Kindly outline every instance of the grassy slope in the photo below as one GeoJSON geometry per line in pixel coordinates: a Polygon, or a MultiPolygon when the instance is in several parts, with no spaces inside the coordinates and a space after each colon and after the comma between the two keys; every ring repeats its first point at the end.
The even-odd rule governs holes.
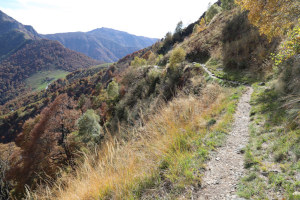
{"type": "MultiPolygon", "coordinates": [[[[51,83],[61,78],[65,78],[70,72],[64,70],[60,70],[54,69],[55,70],[40,71],[34,74],[25,80],[27,86],[31,88],[32,88],[33,91],[39,91],[44,89],[51,83]]],[[[99,68],[109,67],[112,63],[106,63],[98,65],[97,65],[90,67],[90,69],[94,69],[99,68]]]]}
{"type": "Polygon", "coordinates": [[[236,89],[222,88],[216,84],[209,84],[200,98],[195,98],[190,96],[186,96],[175,99],[158,113],[143,127],[130,133],[133,138],[126,143],[113,141],[107,143],[100,152],[102,157],[96,160],[91,157],[87,156],[75,176],[66,176],[62,180],[66,187],[58,184],[50,194],[43,193],[38,195],[37,199],[47,199],[47,195],[51,199],[125,199],[139,199],[143,197],[156,198],[162,197],[170,199],[176,198],[183,192],[188,192],[184,189],[197,185],[201,179],[201,172],[209,152],[221,144],[224,137],[230,131],[230,127],[233,116],[242,88],[236,89]],[[170,186],[167,193],[162,193],[161,187],[166,184],[170,186]]]}
{"type": "Polygon", "coordinates": [[[56,80],[62,78],[64,78],[69,72],[62,70],[50,70],[48,71],[40,71],[34,74],[25,80],[27,86],[31,88],[32,88],[33,91],[39,91],[44,89],[48,86],[47,85],[56,80]]]}
{"type": "Polygon", "coordinates": [[[97,65],[90,67],[90,69],[99,68],[104,68],[108,67],[114,63],[102,63],[104,64],[97,65]]]}

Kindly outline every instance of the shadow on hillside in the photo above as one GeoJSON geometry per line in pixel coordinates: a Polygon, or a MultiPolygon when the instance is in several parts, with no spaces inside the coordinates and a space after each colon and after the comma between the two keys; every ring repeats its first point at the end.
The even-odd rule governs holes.
{"type": "Polygon", "coordinates": [[[257,80],[261,80],[264,76],[264,74],[269,68],[270,70],[272,64],[268,62],[270,53],[274,51],[278,44],[278,39],[275,39],[270,43],[265,36],[261,36],[257,28],[250,24],[248,20],[246,12],[242,12],[235,16],[224,28],[222,32],[222,41],[223,45],[222,49],[223,59],[224,72],[226,77],[237,78],[237,80],[245,79],[250,83],[257,80]],[[240,76],[245,76],[244,78],[240,76]]]}

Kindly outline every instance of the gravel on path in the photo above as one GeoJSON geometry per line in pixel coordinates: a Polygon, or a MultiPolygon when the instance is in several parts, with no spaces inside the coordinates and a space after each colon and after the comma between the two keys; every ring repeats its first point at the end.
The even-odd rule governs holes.
{"type": "Polygon", "coordinates": [[[233,128],[229,135],[228,135],[224,146],[217,149],[217,151],[211,155],[211,159],[207,163],[206,171],[202,179],[202,184],[201,189],[197,193],[194,199],[205,200],[242,200],[236,194],[237,190],[237,186],[239,179],[243,176],[244,170],[244,156],[242,153],[248,142],[249,136],[250,110],[251,107],[249,102],[254,88],[247,87],[247,91],[243,94],[238,104],[236,112],[234,116],[234,121],[233,128]]]}

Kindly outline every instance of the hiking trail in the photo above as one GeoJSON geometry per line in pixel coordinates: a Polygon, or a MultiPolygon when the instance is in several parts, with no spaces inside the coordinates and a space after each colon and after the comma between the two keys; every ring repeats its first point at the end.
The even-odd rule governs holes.
{"type": "MultiPolygon", "coordinates": [[[[244,198],[240,198],[236,195],[237,189],[237,185],[240,179],[243,175],[245,170],[244,167],[244,157],[243,152],[245,148],[248,143],[249,137],[250,111],[251,108],[250,103],[251,95],[254,89],[248,86],[247,87],[246,92],[242,95],[237,106],[236,114],[235,112],[234,116],[234,120],[232,130],[228,135],[225,142],[223,146],[217,149],[211,155],[209,160],[206,165],[206,170],[202,179],[202,184],[200,190],[196,194],[193,199],[204,200],[241,200],[244,198]]],[[[202,66],[204,69],[211,77],[216,78],[207,68],[202,66]]]]}

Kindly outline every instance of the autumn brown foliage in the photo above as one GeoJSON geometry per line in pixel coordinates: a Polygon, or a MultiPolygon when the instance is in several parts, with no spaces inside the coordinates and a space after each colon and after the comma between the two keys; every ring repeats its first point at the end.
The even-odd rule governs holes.
{"type": "Polygon", "coordinates": [[[31,119],[26,122],[23,127],[24,131],[17,137],[16,144],[21,148],[20,152],[15,154],[14,159],[15,165],[9,170],[9,178],[16,181],[17,185],[17,191],[24,191],[24,184],[35,185],[37,180],[44,177],[54,177],[58,168],[62,166],[67,162],[72,162],[72,151],[67,142],[67,135],[73,131],[75,127],[75,123],[80,114],[80,112],[74,109],[75,105],[74,101],[65,94],[64,94],[57,97],[51,105],[43,110],[39,116],[34,119],[31,119]]]}

